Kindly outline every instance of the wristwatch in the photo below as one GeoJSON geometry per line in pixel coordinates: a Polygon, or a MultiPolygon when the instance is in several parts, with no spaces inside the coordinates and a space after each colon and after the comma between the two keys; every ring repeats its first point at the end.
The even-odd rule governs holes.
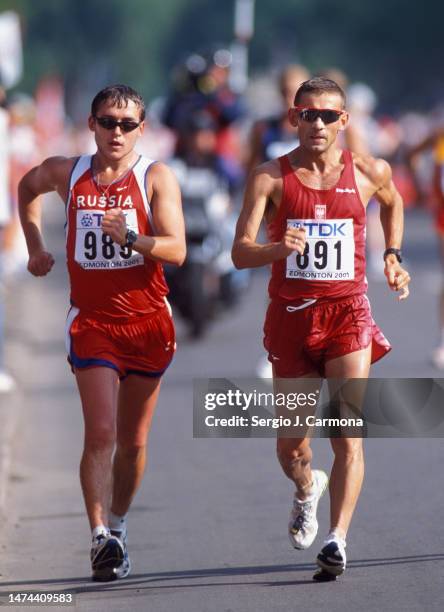
{"type": "Polygon", "coordinates": [[[136,241],[138,237],[138,234],[134,231],[130,229],[128,229],[126,235],[126,241],[124,245],[122,246],[125,248],[132,248],[133,245],[136,241]]]}
{"type": "Polygon", "coordinates": [[[403,262],[402,261],[402,254],[401,250],[396,248],[390,247],[385,250],[383,256],[384,261],[385,261],[387,256],[391,254],[395,255],[399,263],[403,262]]]}

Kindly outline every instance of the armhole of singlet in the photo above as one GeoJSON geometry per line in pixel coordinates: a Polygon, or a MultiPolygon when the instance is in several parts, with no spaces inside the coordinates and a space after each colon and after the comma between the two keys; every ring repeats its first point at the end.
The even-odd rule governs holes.
{"type": "Polygon", "coordinates": [[[355,175],[355,168],[353,159],[353,155],[351,151],[347,149],[343,149],[343,154],[345,157],[345,163],[348,163],[354,188],[356,192],[356,195],[363,209],[366,215],[366,206],[363,204],[358,187],[355,175]]]}
{"type": "Polygon", "coordinates": [[[280,221],[286,211],[284,211],[286,199],[287,187],[287,183],[286,176],[292,172],[291,166],[288,159],[287,154],[278,158],[279,163],[282,177],[282,195],[280,200],[278,213],[271,223],[274,223],[280,221]]]}
{"type": "Polygon", "coordinates": [[[80,156],[75,159],[72,168],[70,172],[68,184],[68,191],[67,196],[65,202],[65,209],[67,209],[69,203],[71,198],[71,194],[72,188],[75,182],[76,181],[73,181],[74,174],[78,166],[81,159],[81,157],[80,156]]]}
{"type": "Polygon", "coordinates": [[[67,197],[65,203],[65,226],[64,224],[66,238],[67,238],[69,226],[69,215],[68,210],[72,195],[72,191],[74,186],[81,176],[90,168],[92,156],[91,155],[87,155],[78,157],[73,166],[70,174],[69,181],[68,192],[67,197]]]}
{"type": "Polygon", "coordinates": [[[134,166],[133,170],[143,201],[145,210],[153,233],[156,233],[151,205],[151,202],[148,197],[147,184],[148,173],[150,169],[157,161],[145,157],[141,157],[138,163],[134,166]]]}

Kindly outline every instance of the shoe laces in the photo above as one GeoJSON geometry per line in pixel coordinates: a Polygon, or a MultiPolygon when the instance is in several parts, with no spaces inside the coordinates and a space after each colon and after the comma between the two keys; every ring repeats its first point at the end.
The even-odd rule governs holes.
{"type": "Polygon", "coordinates": [[[301,526],[302,524],[307,522],[311,517],[312,512],[313,508],[312,500],[302,502],[294,498],[294,513],[296,514],[295,523],[297,523],[301,526]]]}

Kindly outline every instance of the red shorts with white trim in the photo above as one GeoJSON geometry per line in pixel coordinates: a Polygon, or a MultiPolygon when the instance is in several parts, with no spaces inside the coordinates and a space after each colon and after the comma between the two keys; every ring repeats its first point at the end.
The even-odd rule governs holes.
{"type": "Polygon", "coordinates": [[[325,362],[365,348],[371,343],[372,351],[371,360],[373,364],[391,350],[390,344],[372,319],[369,301],[366,295],[357,295],[349,298],[325,299],[314,301],[283,302],[273,299],[268,308],[264,326],[264,345],[269,354],[268,359],[273,363],[276,376],[284,378],[291,377],[300,377],[315,372],[325,376],[325,362]]]}
{"type": "Polygon", "coordinates": [[[176,348],[174,323],[169,309],[167,306],[147,316],[122,322],[101,321],[83,314],[73,306],[68,313],[66,328],[66,335],[68,358],[73,370],[95,367],[108,367],[117,371],[121,379],[131,374],[152,377],[160,377],[171,363],[176,348]]]}

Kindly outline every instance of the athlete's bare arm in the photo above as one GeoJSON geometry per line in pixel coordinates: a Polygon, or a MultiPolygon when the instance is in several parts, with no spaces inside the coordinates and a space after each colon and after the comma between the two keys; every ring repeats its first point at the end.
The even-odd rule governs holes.
{"type": "Polygon", "coordinates": [[[28,269],[34,276],[44,276],[50,271],[54,263],[54,258],[46,249],[41,230],[41,195],[55,190],[65,202],[68,197],[69,177],[76,160],[75,158],[53,157],[47,159],[40,165],[32,169],[21,179],[18,189],[18,202],[20,218],[27,245],[29,256],[28,269]]]}
{"type": "MultiPolygon", "coordinates": [[[[147,181],[148,197],[151,203],[155,232],[155,236],[147,236],[139,234],[137,239],[132,248],[146,257],[157,261],[179,265],[183,263],[186,253],[185,230],[182,209],[180,189],[176,178],[171,170],[164,163],[155,163],[148,173],[147,181]]],[[[126,244],[126,235],[127,229],[124,214],[120,208],[107,210],[102,220],[102,230],[109,234],[114,241],[121,245],[126,244]]]]}
{"type": "MultiPolygon", "coordinates": [[[[365,203],[373,196],[380,204],[380,216],[385,238],[386,248],[392,247],[400,249],[402,244],[404,219],[402,198],[395,186],[392,179],[392,172],[390,166],[385,160],[368,157],[355,157],[354,161],[357,169],[356,177],[359,189],[365,203]]],[[[395,255],[387,255],[385,262],[385,273],[390,288],[395,291],[403,290],[398,299],[402,300],[408,297],[409,293],[408,285],[410,281],[410,275],[400,264],[395,255]]]]}
{"type": "Polygon", "coordinates": [[[287,257],[291,252],[296,251],[301,254],[304,250],[306,233],[304,228],[298,229],[288,228],[280,242],[260,244],[256,241],[261,222],[266,212],[270,212],[274,217],[278,208],[282,193],[282,179],[279,164],[275,159],[256,168],[249,177],[246,188],[243,205],[238,221],[232,251],[232,258],[236,268],[248,268],[259,267],[287,257]],[[271,211],[267,211],[267,207],[271,208],[271,211]]]}

